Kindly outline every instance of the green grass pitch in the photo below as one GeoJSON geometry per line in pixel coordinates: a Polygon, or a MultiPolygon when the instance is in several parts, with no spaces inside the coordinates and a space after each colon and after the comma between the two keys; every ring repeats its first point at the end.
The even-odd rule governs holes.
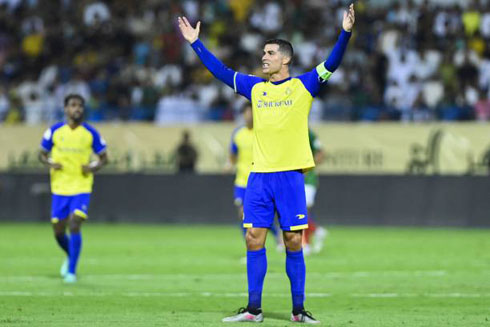
{"type": "MultiPolygon", "coordinates": [[[[181,226],[120,224],[110,225],[89,223],[83,227],[83,247],[79,269],[79,282],[75,285],[64,285],[58,274],[63,257],[52,236],[49,224],[0,224],[0,326],[222,326],[221,319],[246,303],[246,266],[239,261],[246,254],[239,230],[230,226],[181,226]]],[[[490,230],[481,230],[357,227],[332,227],[323,253],[306,257],[307,273],[307,292],[306,307],[326,326],[490,326],[490,230]]],[[[269,237],[267,254],[269,262],[263,295],[264,326],[292,326],[289,321],[291,306],[288,280],[285,273],[284,254],[276,251],[273,241],[269,237]]]]}

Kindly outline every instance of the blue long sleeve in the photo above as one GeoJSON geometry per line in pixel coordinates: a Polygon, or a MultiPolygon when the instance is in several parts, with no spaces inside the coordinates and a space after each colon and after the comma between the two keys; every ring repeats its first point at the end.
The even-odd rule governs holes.
{"type": "Polygon", "coordinates": [[[234,88],[234,77],[236,72],[226,66],[209,51],[198,38],[191,46],[207,69],[218,79],[226,84],[232,88],[234,88]]]}
{"type": "Polygon", "coordinates": [[[297,77],[302,81],[303,84],[313,97],[317,95],[320,89],[320,85],[328,80],[332,74],[339,66],[341,62],[349,40],[351,36],[352,32],[347,32],[342,29],[341,33],[329,56],[326,61],[320,64],[313,70],[297,77]]]}
{"type": "Polygon", "coordinates": [[[339,66],[341,62],[344,53],[348,44],[348,42],[352,34],[351,32],[346,32],[343,28],[338,39],[328,58],[324,64],[325,67],[328,71],[333,73],[339,66]]]}

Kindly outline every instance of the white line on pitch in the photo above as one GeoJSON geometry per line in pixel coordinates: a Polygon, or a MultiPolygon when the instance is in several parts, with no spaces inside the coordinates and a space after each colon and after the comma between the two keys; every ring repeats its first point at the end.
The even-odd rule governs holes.
{"type": "MultiPolygon", "coordinates": [[[[126,292],[120,293],[112,292],[81,292],[78,294],[75,292],[38,292],[16,291],[0,291],[0,296],[9,297],[21,296],[30,297],[49,297],[68,296],[72,297],[77,296],[103,297],[108,296],[139,297],[228,297],[239,297],[237,298],[247,297],[247,293],[239,292],[234,293],[232,292],[223,293],[219,292],[126,292]]],[[[423,293],[419,294],[415,293],[355,293],[346,295],[357,298],[405,298],[422,297],[445,298],[483,298],[490,297],[490,293],[423,293]]],[[[335,294],[329,293],[307,293],[305,297],[325,298],[335,296],[335,294]]],[[[288,298],[292,295],[288,293],[265,293],[263,297],[269,297],[288,298]]],[[[336,295],[341,296],[345,294],[340,293],[336,295]]]]}
{"type": "MultiPolygon", "coordinates": [[[[189,279],[193,278],[204,279],[221,279],[228,278],[232,279],[239,278],[246,278],[246,274],[240,273],[234,273],[230,274],[99,274],[83,275],[83,279],[88,280],[113,279],[132,280],[176,279],[189,279]]],[[[434,271],[391,271],[351,272],[328,272],[326,273],[312,272],[307,273],[307,278],[354,278],[385,277],[402,277],[406,276],[413,277],[439,277],[447,275],[447,272],[443,270],[436,270],[434,271]]],[[[0,282],[12,282],[49,280],[53,280],[53,277],[43,276],[32,276],[0,276],[0,282]]],[[[286,274],[282,273],[268,273],[266,278],[285,278],[286,274]]]]}

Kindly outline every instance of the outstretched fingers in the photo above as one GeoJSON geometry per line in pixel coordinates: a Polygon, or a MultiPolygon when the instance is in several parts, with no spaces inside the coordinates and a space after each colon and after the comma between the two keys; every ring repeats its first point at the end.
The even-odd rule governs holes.
{"type": "Polygon", "coordinates": [[[355,19],[355,15],[354,4],[351,4],[349,8],[349,14],[350,18],[354,21],[355,19]]]}
{"type": "Polygon", "coordinates": [[[188,28],[189,26],[189,24],[186,18],[184,17],[178,17],[178,22],[180,27],[183,28],[188,28]]]}
{"type": "Polygon", "coordinates": [[[192,28],[191,24],[190,23],[186,17],[184,16],[182,17],[184,22],[186,25],[187,26],[192,28]]]}

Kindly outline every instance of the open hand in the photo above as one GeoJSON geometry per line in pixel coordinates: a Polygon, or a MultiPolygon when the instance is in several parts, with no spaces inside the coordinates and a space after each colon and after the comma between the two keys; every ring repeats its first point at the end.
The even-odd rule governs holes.
{"type": "Polygon", "coordinates": [[[351,4],[348,11],[344,11],[343,20],[342,26],[345,31],[350,32],[352,31],[353,26],[355,22],[355,15],[354,6],[355,5],[351,4]]]}
{"type": "Polygon", "coordinates": [[[192,44],[193,43],[198,39],[200,30],[200,21],[198,21],[196,26],[194,29],[191,25],[187,18],[183,16],[184,17],[178,17],[178,20],[179,28],[183,36],[188,42],[192,44]]]}

